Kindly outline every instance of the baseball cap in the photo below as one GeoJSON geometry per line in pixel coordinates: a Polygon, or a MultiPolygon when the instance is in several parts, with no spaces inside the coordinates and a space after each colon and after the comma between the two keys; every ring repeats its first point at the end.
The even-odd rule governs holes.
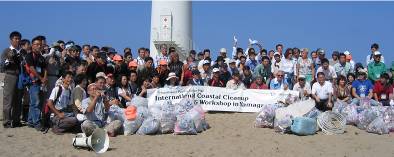
{"type": "Polygon", "coordinates": [[[96,78],[101,77],[107,78],[107,77],[104,72],[99,72],[96,74],[96,78]]]}
{"type": "Polygon", "coordinates": [[[275,56],[276,55],[280,55],[280,53],[279,52],[275,52],[274,55],[275,56]]]}
{"type": "Polygon", "coordinates": [[[219,72],[219,69],[217,68],[213,68],[212,72],[214,73],[219,72]]]}
{"type": "Polygon", "coordinates": [[[374,54],[375,55],[382,55],[379,51],[375,51],[374,54]]]}
{"type": "Polygon", "coordinates": [[[131,61],[130,63],[129,61],[128,67],[137,67],[138,65],[136,61],[131,61]]]}
{"type": "Polygon", "coordinates": [[[233,59],[232,58],[229,62],[229,64],[234,63],[235,63],[237,62],[233,59]]]}
{"type": "Polygon", "coordinates": [[[159,63],[159,65],[167,65],[167,61],[165,60],[160,60],[159,63]]]}
{"type": "Polygon", "coordinates": [[[220,53],[227,53],[227,50],[225,48],[221,48],[220,51],[220,53]]]}
{"type": "Polygon", "coordinates": [[[351,53],[348,51],[344,51],[345,56],[346,55],[350,55],[351,53]]]}
{"type": "Polygon", "coordinates": [[[298,78],[301,79],[305,79],[305,75],[299,75],[298,78]]]}
{"type": "Polygon", "coordinates": [[[208,64],[210,64],[209,60],[204,60],[203,63],[203,65],[208,64]]]}
{"type": "Polygon", "coordinates": [[[117,54],[113,57],[113,61],[122,61],[123,59],[121,58],[123,57],[117,54]]]}

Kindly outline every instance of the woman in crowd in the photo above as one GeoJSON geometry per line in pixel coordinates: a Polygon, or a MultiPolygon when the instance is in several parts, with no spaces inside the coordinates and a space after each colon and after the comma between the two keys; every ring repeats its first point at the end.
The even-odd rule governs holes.
{"type": "Polygon", "coordinates": [[[259,75],[255,77],[255,81],[250,85],[250,89],[268,89],[268,87],[263,81],[263,80],[262,76],[259,75]]]}
{"type": "Polygon", "coordinates": [[[346,77],[342,75],[341,74],[338,78],[336,86],[334,86],[334,91],[333,96],[334,94],[334,99],[338,100],[348,103],[352,102],[351,101],[351,94],[350,90],[348,86],[346,77]]]}
{"type": "Polygon", "coordinates": [[[281,70],[283,70],[285,74],[285,78],[289,84],[289,89],[292,89],[294,84],[293,83],[294,77],[293,79],[294,75],[295,64],[292,59],[292,51],[294,51],[290,48],[288,48],[285,53],[284,58],[281,62],[281,70]]]}
{"type": "Polygon", "coordinates": [[[297,64],[297,79],[300,75],[304,75],[305,76],[305,80],[307,83],[311,83],[312,80],[315,75],[314,73],[315,71],[313,68],[313,63],[311,59],[309,58],[308,57],[308,50],[307,48],[303,48],[302,51],[301,58],[298,59],[297,64]]]}
{"type": "Polygon", "coordinates": [[[354,73],[349,73],[347,76],[347,86],[351,92],[352,86],[352,84],[355,79],[355,77],[354,73]]]}
{"type": "Polygon", "coordinates": [[[128,81],[127,75],[121,75],[120,80],[121,78],[120,83],[117,90],[121,106],[119,107],[126,108],[126,102],[127,102],[131,101],[132,97],[132,89],[128,81]]]}

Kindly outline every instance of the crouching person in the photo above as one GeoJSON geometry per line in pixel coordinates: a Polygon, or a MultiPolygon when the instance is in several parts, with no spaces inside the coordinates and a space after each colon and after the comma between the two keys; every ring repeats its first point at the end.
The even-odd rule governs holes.
{"type": "Polygon", "coordinates": [[[58,85],[54,88],[53,89],[51,93],[48,101],[47,104],[50,109],[54,115],[52,119],[52,131],[56,134],[61,134],[67,131],[73,130],[77,125],[78,123],[77,119],[74,114],[72,105],[71,100],[71,92],[70,83],[72,82],[73,74],[73,73],[69,71],[64,73],[62,77],[63,77],[62,84],[58,85]]]}
{"type": "Polygon", "coordinates": [[[105,127],[106,131],[107,131],[109,136],[115,136],[119,132],[122,127],[122,123],[120,120],[116,120],[106,125],[106,120],[108,116],[108,111],[110,107],[110,103],[108,99],[105,95],[104,90],[100,87],[105,85],[105,77],[98,77],[96,83],[88,85],[88,91],[89,97],[82,101],[82,109],[87,119],[81,125],[82,132],[87,136],[90,136],[96,128],[101,128],[105,127]]]}

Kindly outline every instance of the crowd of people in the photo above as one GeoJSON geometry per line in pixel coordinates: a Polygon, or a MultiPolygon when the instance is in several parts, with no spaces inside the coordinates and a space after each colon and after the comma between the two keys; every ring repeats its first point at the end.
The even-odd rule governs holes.
{"type": "Polygon", "coordinates": [[[353,61],[352,54],[348,51],[343,52],[333,51],[331,59],[327,57],[324,48],[311,51],[307,48],[290,48],[284,49],[284,45],[278,43],[274,50],[267,51],[258,42],[251,42],[245,51],[234,42],[231,56],[227,57],[228,51],[222,47],[216,59],[212,58],[210,49],[204,49],[201,53],[191,50],[185,60],[180,60],[177,48],[166,45],[160,45],[159,54],[151,57],[149,48],[140,48],[136,51],[138,56],[133,56],[131,48],[125,48],[122,55],[113,48],[105,46],[101,47],[87,44],[80,46],[72,41],[66,42],[59,40],[48,46],[46,36],[36,36],[32,40],[22,39],[21,33],[15,31],[9,34],[10,46],[1,53],[1,72],[5,74],[4,80],[3,113],[4,117],[3,124],[5,128],[21,127],[23,123],[40,131],[45,130],[45,121],[50,121],[53,133],[60,134],[76,127],[88,135],[92,132],[92,128],[101,127],[108,127],[114,130],[110,135],[115,135],[117,128],[121,127],[120,121],[106,122],[110,105],[117,105],[125,109],[127,103],[136,96],[147,97],[147,89],[177,86],[209,86],[226,88],[230,90],[239,89],[295,90],[300,92],[299,98],[303,100],[313,98],[316,103],[316,108],[323,111],[331,109],[335,101],[356,102],[365,97],[371,98],[373,104],[388,105],[393,98],[393,85],[394,61],[389,72],[385,64],[383,56],[379,51],[379,45],[375,43],[371,45],[371,53],[366,57],[365,68],[362,63],[353,61]],[[50,113],[49,120],[45,116],[50,113]]]}

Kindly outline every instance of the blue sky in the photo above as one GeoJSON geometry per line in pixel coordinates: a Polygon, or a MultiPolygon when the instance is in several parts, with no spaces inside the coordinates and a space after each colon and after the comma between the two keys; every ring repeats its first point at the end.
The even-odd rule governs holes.
{"type": "MultiPolygon", "coordinates": [[[[193,38],[197,50],[209,48],[216,53],[222,46],[231,50],[233,35],[237,36],[241,47],[246,47],[248,37],[261,41],[266,49],[273,49],[276,43],[281,43],[288,47],[306,47],[312,49],[322,48],[326,50],[329,56],[333,50],[343,51],[348,50],[353,53],[354,59],[365,64],[365,56],[369,53],[370,45],[374,42],[380,43],[381,51],[385,56],[387,62],[391,62],[394,55],[394,19],[394,2],[193,2],[193,38]]],[[[23,38],[31,38],[40,34],[47,36],[49,43],[61,39],[66,41],[73,40],[81,44],[87,43],[102,46],[107,45],[112,46],[120,52],[125,47],[131,47],[134,53],[139,47],[149,47],[151,2],[0,2],[0,18],[1,22],[0,33],[0,48],[9,46],[8,36],[11,31],[18,30],[23,34],[23,38]]]]}

